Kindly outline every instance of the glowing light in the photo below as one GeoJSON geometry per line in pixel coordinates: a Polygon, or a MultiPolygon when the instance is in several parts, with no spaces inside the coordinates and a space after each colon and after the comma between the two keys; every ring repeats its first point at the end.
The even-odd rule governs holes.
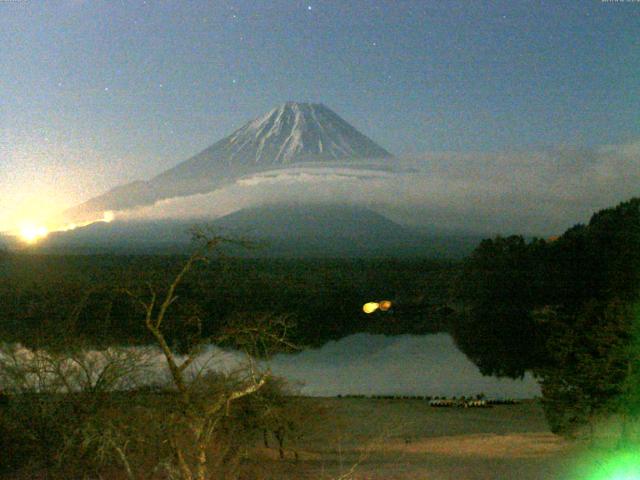
{"type": "Polygon", "coordinates": [[[392,302],[388,300],[384,300],[379,302],[379,309],[384,312],[385,312],[391,309],[392,305],[392,302]]]}
{"type": "Polygon", "coordinates": [[[624,451],[612,453],[610,457],[604,459],[600,458],[587,461],[585,467],[584,472],[580,472],[581,478],[588,480],[640,480],[640,458],[637,451],[632,449],[624,451]]]}
{"type": "Polygon", "coordinates": [[[56,224],[52,218],[47,222],[48,226],[45,226],[32,220],[20,222],[15,229],[9,231],[11,234],[19,238],[25,243],[30,244],[34,244],[45,238],[50,234],[54,232],[67,232],[96,223],[109,223],[115,220],[115,214],[111,211],[106,211],[101,218],[81,223],[72,223],[61,226],[61,222],[56,224]]]}
{"type": "Polygon", "coordinates": [[[370,314],[376,311],[379,307],[379,303],[375,302],[369,302],[363,305],[363,309],[364,313],[369,314],[370,314]]]}
{"type": "Polygon", "coordinates": [[[29,222],[23,222],[20,227],[19,234],[23,241],[29,244],[32,244],[44,238],[48,235],[49,231],[46,227],[29,222]]]}
{"type": "Polygon", "coordinates": [[[363,305],[363,310],[366,314],[370,314],[378,310],[385,312],[389,311],[392,307],[392,302],[388,300],[382,300],[378,302],[369,302],[363,305]]]}

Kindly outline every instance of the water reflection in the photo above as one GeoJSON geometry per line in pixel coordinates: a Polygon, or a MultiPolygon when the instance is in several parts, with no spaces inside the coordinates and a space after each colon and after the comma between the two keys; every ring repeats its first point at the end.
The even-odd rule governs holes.
{"type": "Polygon", "coordinates": [[[313,395],[364,394],[392,394],[446,396],[473,395],[481,392],[493,397],[531,398],[540,394],[538,383],[528,373],[522,380],[502,379],[482,376],[478,369],[456,346],[449,334],[384,336],[361,333],[349,336],[337,341],[327,343],[322,348],[274,357],[270,363],[274,373],[285,377],[291,381],[303,382],[302,394],[313,395]]]}
{"type": "MultiPolygon", "coordinates": [[[[479,370],[456,346],[451,336],[447,334],[389,336],[360,333],[327,343],[322,348],[302,351],[294,354],[280,354],[261,364],[299,387],[300,393],[315,396],[332,396],[341,394],[392,395],[468,396],[482,393],[491,397],[531,398],[540,394],[539,386],[528,373],[522,380],[502,379],[482,376],[479,370]]],[[[112,347],[106,350],[87,350],[68,356],[41,350],[33,350],[17,345],[5,345],[0,353],[0,363],[11,368],[21,366],[27,373],[20,388],[57,391],[61,386],[59,377],[50,372],[62,373],[75,389],[104,377],[104,372],[115,369],[125,376],[113,379],[113,388],[132,388],[145,384],[165,384],[169,379],[165,360],[159,349],[152,347],[112,347]],[[56,366],[60,368],[42,370],[43,365],[56,366]],[[40,368],[42,375],[29,374],[40,368]]],[[[231,371],[246,366],[247,358],[244,354],[210,345],[205,347],[186,373],[194,375],[203,370],[231,371]]],[[[9,387],[7,376],[0,374],[0,389],[9,387]]],[[[177,354],[176,359],[181,363],[185,358],[177,354]]]]}

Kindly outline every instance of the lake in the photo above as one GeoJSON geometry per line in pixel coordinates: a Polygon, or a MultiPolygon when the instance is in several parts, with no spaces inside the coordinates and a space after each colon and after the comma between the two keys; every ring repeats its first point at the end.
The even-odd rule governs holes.
{"type": "Polygon", "coordinates": [[[301,382],[301,394],[317,396],[329,396],[351,394],[378,395],[391,394],[445,396],[473,395],[482,392],[491,397],[529,398],[540,395],[540,386],[529,373],[521,380],[504,379],[483,376],[478,369],[456,346],[451,336],[447,334],[386,336],[360,333],[327,343],[322,348],[304,351],[294,354],[278,355],[269,362],[274,373],[295,382],[301,382]]]}
{"type": "MultiPolygon", "coordinates": [[[[273,356],[269,361],[260,362],[263,368],[270,368],[274,374],[286,378],[300,394],[311,396],[330,396],[356,394],[369,395],[391,395],[468,396],[483,393],[490,397],[531,398],[540,395],[540,387],[530,374],[517,380],[483,376],[478,369],[456,346],[451,336],[446,334],[388,336],[360,333],[327,343],[320,348],[273,356]]],[[[125,347],[115,347],[102,351],[86,351],[79,357],[91,371],[95,381],[106,364],[127,365],[134,356],[138,365],[145,365],[123,378],[119,388],[129,388],[133,385],[167,382],[168,376],[165,359],[157,348],[125,347]]],[[[35,352],[19,345],[5,345],[0,357],[10,365],[16,361],[27,367],[30,362],[34,368],[58,362],[71,380],[82,378],[83,371],[74,360],[54,357],[43,351],[35,352]]],[[[224,350],[214,345],[207,345],[189,369],[193,373],[200,369],[230,371],[246,367],[247,357],[238,351],[224,350]]],[[[57,383],[52,377],[42,384],[43,377],[35,375],[31,380],[38,390],[52,388],[57,383]]],[[[181,363],[185,358],[177,356],[181,363]]]]}

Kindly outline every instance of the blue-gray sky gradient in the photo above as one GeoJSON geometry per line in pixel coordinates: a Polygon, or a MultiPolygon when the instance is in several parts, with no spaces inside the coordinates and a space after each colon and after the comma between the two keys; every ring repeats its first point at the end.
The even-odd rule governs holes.
{"type": "Polygon", "coordinates": [[[151,176],[191,156],[254,117],[287,100],[323,102],[390,151],[402,156],[447,151],[470,152],[530,151],[557,145],[592,146],[633,143],[640,135],[640,3],[599,1],[443,1],[252,1],[115,1],[65,0],[49,2],[26,1],[0,2],[0,168],[0,219],[10,200],[47,193],[61,204],[81,200],[124,181],[151,176]]]}

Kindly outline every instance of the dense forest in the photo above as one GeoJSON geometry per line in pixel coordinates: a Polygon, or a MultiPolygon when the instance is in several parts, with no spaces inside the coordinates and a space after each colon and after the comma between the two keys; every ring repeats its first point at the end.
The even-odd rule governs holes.
{"type": "Polygon", "coordinates": [[[526,241],[521,235],[483,241],[463,265],[456,286],[457,297],[464,306],[455,323],[454,335],[463,351],[477,364],[483,373],[516,377],[532,370],[541,382],[547,417],[553,430],[570,435],[599,417],[614,413],[626,418],[640,414],[640,347],[637,303],[640,284],[640,199],[634,198],[615,207],[596,212],[587,225],[576,225],[555,239],[526,241]]]}
{"type": "MultiPolygon", "coordinates": [[[[319,346],[330,340],[363,331],[392,334],[405,333],[428,333],[445,330],[452,316],[447,303],[457,264],[449,261],[394,259],[311,259],[305,260],[212,258],[210,262],[199,264],[181,284],[178,291],[179,301],[174,304],[169,324],[168,339],[179,348],[190,334],[186,326],[198,322],[205,338],[216,334],[232,317],[287,314],[296,325],[291,339],[301,346],[319,346]],[[366,301],[390,299],[395,307],[385,314],[364,315],[361,307],[366,301]]],[[[162,291],[187,259],[182,256],[56,256],[24,255],[6,255],[0,263],[0,337],[7,341],[19,341],[27,344],[50,343],[58,336],[72,334],[90,345],[143,344],[152,341],[143,325],[143,312],[129,291],[137,296],[147,294],[149,284],[162,291]]]]}

